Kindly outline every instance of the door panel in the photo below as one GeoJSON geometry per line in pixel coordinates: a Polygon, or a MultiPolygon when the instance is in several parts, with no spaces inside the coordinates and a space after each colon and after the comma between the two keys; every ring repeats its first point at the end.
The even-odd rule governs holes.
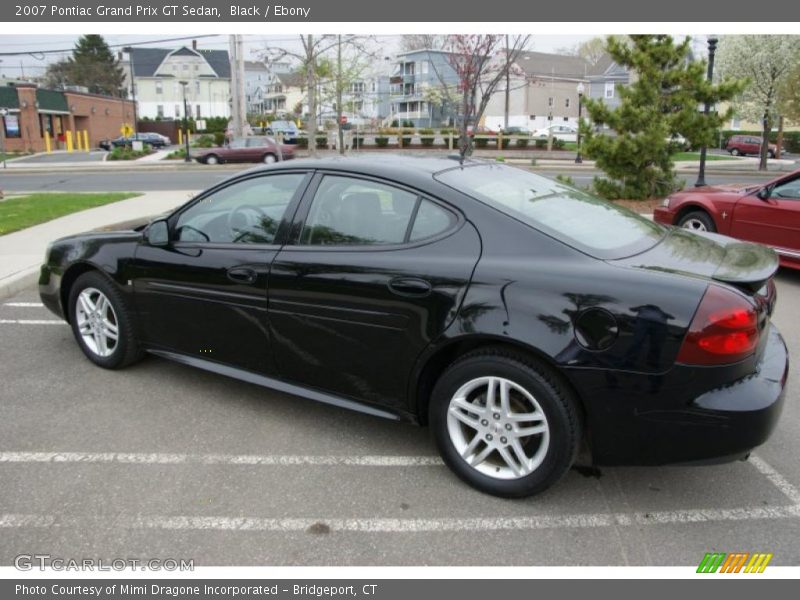
{"type": "Polygon", "coordinates": [[[309,179],[307,173],[285,173],[239,179],[210,192],[170,219],[172,240],[167,246],[151,246],[143,242],[137,249],[132,276],[142,338],[149,345],[266,374],[274,373],[267,321],[267,289],[270,264],[277,254],[293,213],[309,179]]]}
{"type": "Polygon", "coordinates": [[[800,251],[800,181],[796,180],[777,185],[769,198],[765,199],[752,195],[743,198],[735,205],[731,235],[740,239],[757,242],[774,247],[800,251]]]}

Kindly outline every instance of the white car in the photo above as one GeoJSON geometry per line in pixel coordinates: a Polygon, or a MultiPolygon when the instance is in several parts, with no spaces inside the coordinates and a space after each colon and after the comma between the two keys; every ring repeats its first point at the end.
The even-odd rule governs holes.
{"type": "Polygon", "coordinates": [[[577,141],[577,134],[578,132],[576,127],[569,125],[554,124],[544,128],[536,130],[533,135],[538,138],[548,138],[552,135],[553,138],[565,141],[573,142],[577,141]]]}

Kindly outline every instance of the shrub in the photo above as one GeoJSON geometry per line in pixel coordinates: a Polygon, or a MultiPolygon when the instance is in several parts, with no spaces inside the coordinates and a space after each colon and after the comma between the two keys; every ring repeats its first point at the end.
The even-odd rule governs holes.
{"type": "Polygon", "coordinates": [[[564,148],[566,143],[564,140],[560,139],[554,138],[553,143],[553,148],[559,150],[565,149],[564,148]]]}
{"type": "Polygon", "coordinates": [[[300,148],[307,148],[308,146],[308,139],[306,136],[302,136],[297,138],[296,145],[300,148]]]}
{"type": "Polygon", "coordinates": [[[547,147],[547,139],[543,138],[537,138],[535,141],[535,148],[538,149],[546,149],[547,147]]]}
{"type": "Polygon", "coordinates": [[[570,186],[575,187],[575,183],[571,176],[560,174],[558,174],[555,179],[560,183],[570,186]]]}
{"type": "Polygon", "coordinates": [[[117,160],[135,160],[153,153],[153,149],[146,145],[142,151],[134,151],[131,146],[115,147],[110,151],[105,160],[119,161],[117,160]]]}
{"type": "Polygon", "coordinates": [[[352,140],[352,143],[354,148],[358,147],[359,148],[363,147],[364,143],[364,137],[362,136],[354,136],[352,140]]]}
{"type": "MultiPolygon", "coordinates": [[[[503,137],[500,143],[502,149],[506,149],[509,145],[511,140],[507,137],[503,137]]],[[[496,138],[499,139],[501,138],[496,138]]]]}
{"type": "Polygon", "coordinates": [[[474,138],[474,141],[475,147],[480,148],[486,148],[488,145],[489,140],[490,139],[481,137],[482,138],[474,138]]]}
{"type": "Polygon", "coordinates": [[[328,141],[328,137],[325,135],[320,135],[315,138],[316,142],[316,145],[318,148],[327,147],[328,141]]]}
{"type": "Polygon", "coordinates": [[[429,147],[433,146],[435,139],[435,133],[433,129],[422,129],[419,131],[420,135],[420,142],[422,146],[429,147]]]}
{"type": "Polygon", "coordinates": [[[517,148],[527,148],[529,143],[529,139],[525,138],[519,138],[515,140],[515,144],[517,148]]]}
{"type": "Polygon", "coordinates": [[[218,146],[222,146],[224,144],[225,140],[225,135],[223,131],[217,131],[213,133],[214,141],[214,145],[218,146]]]}
{"type": "Polygon", "coordinates": [[[383,135],[380,135],[375,138],[375,142],[377,146],[382,148],[387,147],[389,142],[389,138],[383,135]]]}
{"type": "Polygon", "coordinates": [[[209,148],[215,146],[215,140],[213,136],[206,134],[200,136],[195,139],[192,145],[199,148],[209,148]]]}

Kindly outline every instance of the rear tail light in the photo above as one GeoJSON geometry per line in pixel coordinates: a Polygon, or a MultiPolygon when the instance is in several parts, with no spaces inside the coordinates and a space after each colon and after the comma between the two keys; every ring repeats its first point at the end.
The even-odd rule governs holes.
{"type": "Polygon", "coordinates": [[[759,340],[758,313],[753,305],[737,293],[715,285],[710,285],[707,290],[694,317],[678,354],[677,361],[684,364],[707,365],[727,364],[742,360],[754,352],[759,340]]]}

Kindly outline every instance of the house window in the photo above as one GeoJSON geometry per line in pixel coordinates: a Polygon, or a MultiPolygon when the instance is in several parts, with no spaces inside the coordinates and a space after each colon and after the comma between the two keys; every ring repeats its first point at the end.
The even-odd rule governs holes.
{"type": "Polygon", "coordinates": [[[548,100],[548,106],[551,107],[552,107],[554,103],[554,99],[553,97],[549,97],[548,100]]]}
{"type": "Polygon", "coordinates": [[[163,94],[163,82],[159,80],[158,79],[155,83],[155,88],[156,94],[160,94],[159,95],[163,94]]]}
{"type": "Polygon", "coordinates": [[[188,71],[189,69],[189,65],[185,63],[182,66],[182,70],[184,71],[188,71]]]}
{"type": "Polygon", "coordinates": [[[181,109],[179,104],[175,104],[174,107],[174,114],[175,118],[179,118],[181,115],[181,109]]]}
{"type": "Polygon", "coordinates": [[[196,119],[200,119],[201,117],[201,107],[198,103],[195,108],[196,108],[195,114],[196,112],[196,119]]]}
{"type": "Polygon", "coordinates": [[[195,81],[195,94],[199,96],[200,92],[200,85],[201,85],[199,80],[195,81]]]}
{"type": "Polygon", "coordinates": [[[564,122],[565,121],[567,121],[570,119],[567,117],[563,117],[564,122]]]}
{"type": "Polygon", "coordinates": [[[160,104],[158,105],[157,106],[157,118],[161,119],[162,118],[164,117],[164,106],[160,104]]]}
{"type": "Polygon", "coordinates": [[[615,82],[605,82],[604,97],[608,99],[614,98],[615,94],[615,82]]]}
{"type": "Polygon", "coordinates": [[[566,98],[565,101],[565,107],[568,108],[570,107],[570,98],[566,98]]]}
{"type": "Polygon", "coordinates": [[[422,74],[428,74],[429,70],[429,61],[423,61],[421,65],[421,68],[422,74]]]}

